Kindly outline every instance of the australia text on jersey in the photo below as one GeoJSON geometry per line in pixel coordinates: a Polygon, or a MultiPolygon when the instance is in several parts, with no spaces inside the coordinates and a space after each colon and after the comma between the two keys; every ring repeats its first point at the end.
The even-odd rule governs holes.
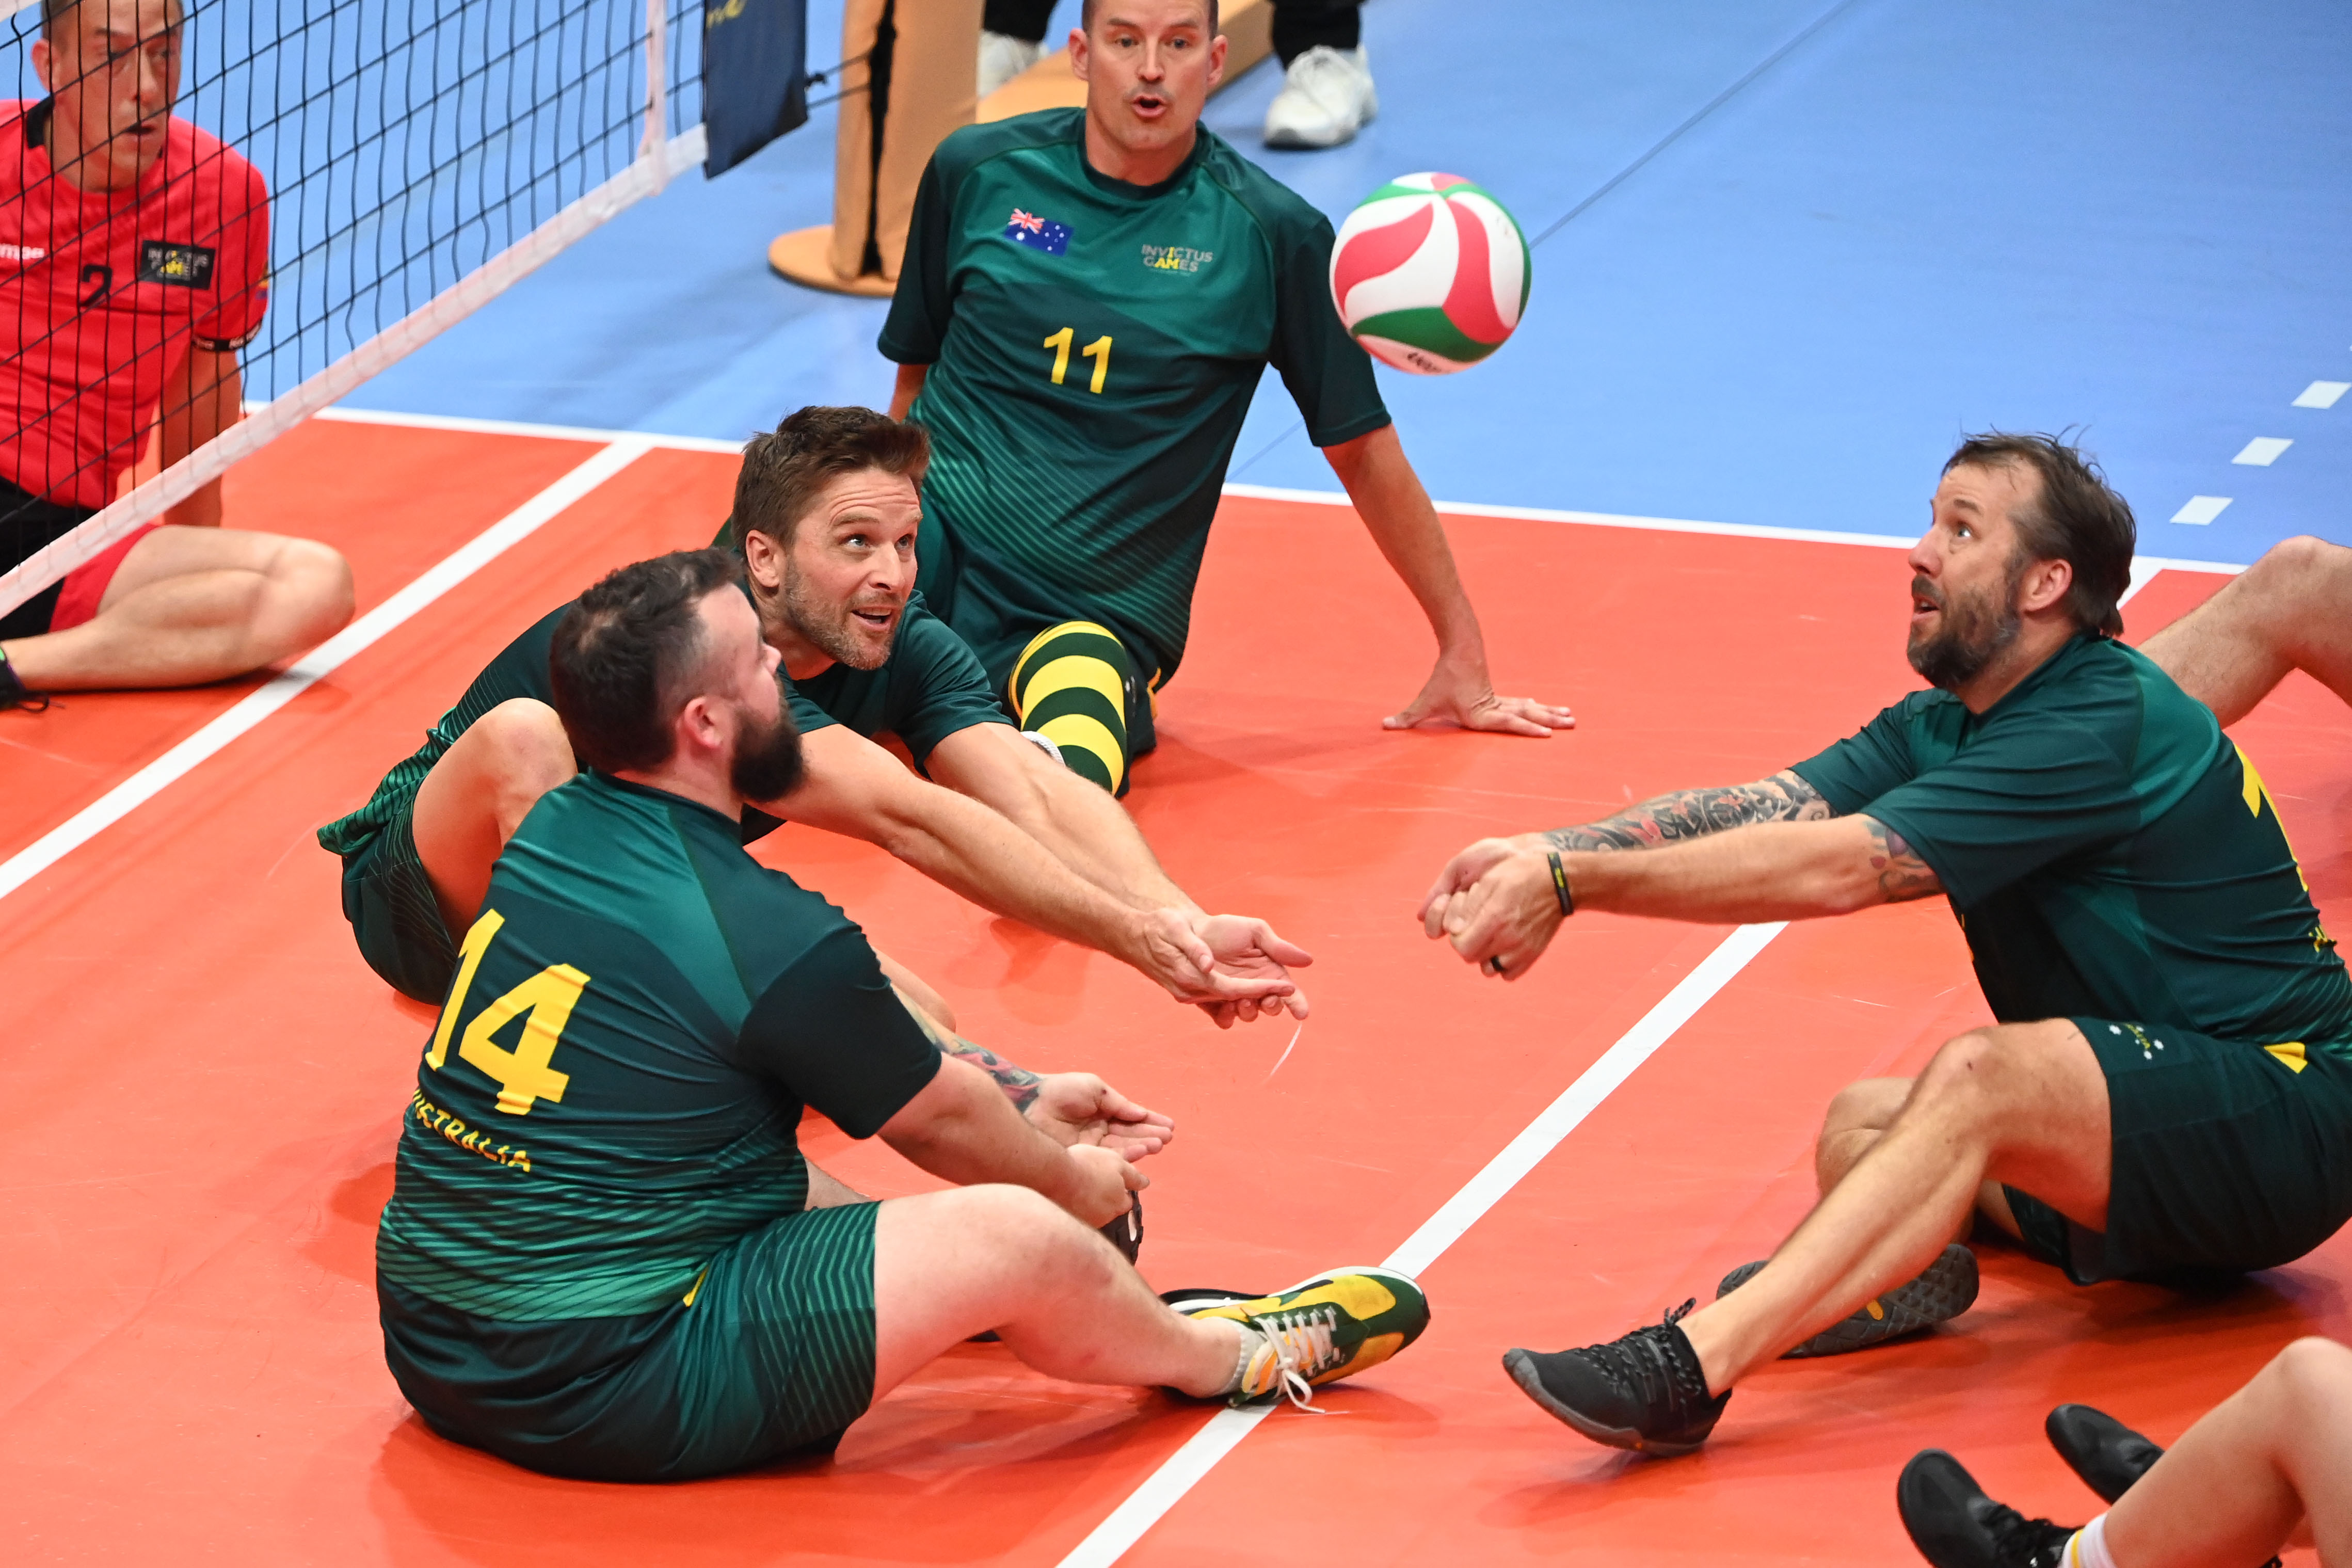
{"type": "Polygon", "coordinates": [[[413,1097],[412,1114],[418,1122],[437,1132],[455,1146],[478,1153],[492,1162],[528,1173],[532,1169],[528,1151],[504,1143],[491,1144],[488,1135],[477,1130],[469,1131],[462,1119],[425,1100],[419,1090],[413,1097]]]}

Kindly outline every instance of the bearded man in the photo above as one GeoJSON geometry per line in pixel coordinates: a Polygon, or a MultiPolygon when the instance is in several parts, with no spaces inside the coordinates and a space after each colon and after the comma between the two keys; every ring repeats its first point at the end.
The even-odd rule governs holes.
{"type": "Polygon", "coordinates": [[[1665,795],[1594,825],[1472,845],[1448,865],[1423,908],[1425,927],[1488,974],[1520,979],[1578,908],[1718,923],[1801,919],[1943,894],[1961,921],[1994,1024],[1949,1040],[1918,1077],[1851,1084],[1832,1101],[1816,1152],[1822,1198],[1770,1259],[1733,1271],[1711,1302],[1598,1347],[1505,1355],[1513,1380],[1545,1410],[1598,1442],[1671,1455],[1702,1444],[1738,1381],[1770,1358],[1855,1350],[1956,1316],[1976,1296],[1976,1261],[1958,1241],[1979,1217],[2078,1283],[2275,1268],[2318,1247],[2352,1215],[2352,983],[2317,915],[2259,773],[2161,664],[2116,641],[2137,533],[2129,509],[2077,451],[2046,437],[1971,437],[1945,465],[1927,532],[1913,552],[1908,659],[1934,689],[1907,695],[1851,738],[1758,784],[1665,795]]]}

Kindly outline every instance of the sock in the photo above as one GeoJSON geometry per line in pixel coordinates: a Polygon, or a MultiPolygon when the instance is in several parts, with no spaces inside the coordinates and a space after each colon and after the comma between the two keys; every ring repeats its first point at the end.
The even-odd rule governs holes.
{"type": "Polygon", "coordinates": [[[2106,1514],[2103,1512],[2080,1530],[2068,1542],[2063,1554],[2064,1568],[2116,1568],[2108,1552],[2104,1538],[2104,1526],[2106,1514]]]}
{"type": "Polygon", "coordinates": [[[1099,625],[1071,620],[1047,628],[1030,642],[1015,663],[1007,692],[1022,730],[1041,732],[1059,748],[1066,765],[1118,796],[1126,793],[1129,756],[1128,705],[1139,683],[1133,660],[1118,639],[1099,625]]]}
{"type": "Polygon", "coordinates": [[[1230,1378],[1216,1393],[1216,1397],[1228,1397],[1240,1391],[1255,1353],[1263,1343],[1262,1337],[1236,1323],[1238,1347],[1235,1367],[1230,1378]]]}

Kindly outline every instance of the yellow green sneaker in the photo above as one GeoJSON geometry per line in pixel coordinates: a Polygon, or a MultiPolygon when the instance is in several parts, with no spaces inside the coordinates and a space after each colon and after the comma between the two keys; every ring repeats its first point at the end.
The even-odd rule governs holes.
{"type": "Polygon", "coordinates": [[[1230,1403],[1237,1407],[1285,1396],[1300,1406],[1312,1406],[1311,1390],[1382,1363],[1420,1337],[1431,1316],[1426,1298],[1412,1277],[1386,1268],[1367,1266],[1333,1269],[1273,1295],[1246,1299],[1209,1292],[1171,1292],[1174,1310],[1194,1318],[1221,1318],[1235,1321],[1257,1337],[1230,1403]]]}

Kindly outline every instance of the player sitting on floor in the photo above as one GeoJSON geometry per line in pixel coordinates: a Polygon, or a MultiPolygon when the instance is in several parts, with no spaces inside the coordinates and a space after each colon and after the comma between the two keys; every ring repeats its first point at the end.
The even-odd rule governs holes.
{"type": "Polygon", "coordinates": [[[733,1470],[829,1445],[880,1395],[969,1335],[993,1328],[1021,1360],[1057,1378],[1168,1387],[1239,1404],[1292,1395],[1387,1360],[1426,1325],[1426,1304],[1410,1279],[1376,1268],[1318,1277],[1275,1299],[1172,1310],[1088,1227],[1118,1215],[1144,1178],[1111,1146],[1057,1141],[1015,1112],[987,1077],[942,1054],[884,979],[864,938],[836,908],[749,858],[738,840],[741,806],[786,794],[800,756],[771,647],[722,551],[668,555],[618,571],[583,596],[551,640],[556,704],[585,772],[541,799],[505,848],[419,1070],[377,1239],[378,1288],[388,1363],[403,1392],[433,1430],[541,1471],[615,1480],[675,1479],[733,1470]],[[858,1139],[876,1135],[956,1191],[813,1208],[795,1129],[806,1104],[858,1139]]]}
{"type": "Polygon", "coordinates": [[[2352,703],[2352,550],[2307,536],[2283,541],[2200,606],[2147,638],[2142,649],[2192,695],[2210,707],[2225,729],[2245,715],[2293,668],[2300,668],[2352,703]]]}
{"type": "Polygon", "coordinates": [[[1987,1497],[1953,1455],[1932,1448],[1914,1457],[1897,1481],[1898,1510],[1914,1542],[1934,1568],[2204,1568],[2215,1564],[2250,1564],[2285,1548],[2316,1546],[2323,1568],[2352,1563],[2352,1348],[2314,1336],[2289,1345],[2244,1386],[2201,1418],[2168,1451],[2098,1411],[2066,1405],[2051,1411],[2044,1429],[2071,1468],[2113,1507],[2078,1530],[2028,1517],[1987,1497]]]}
{"type": "Polygon", "coordinates": [[[1976,1262],[1960,1245],[1974,1209],[2077,1282],[2270,1268],[2305,1255],[2352,1216],[2352,984],[2319,920],[2260,776],[2201,706],[2149,658],[2115,640],[2136,537],[2129,508],[2073,449],[2044,437],[1970,437],[1946,465],[1927,533],[1911,553],[1910,662],[1933,686],[1885,710],[1857,735],[1758,784],[1672,795],[1591,826],[1471,846],[1446,867],[1424,907],[1425,924],[1486,973],[1522,978],[1574,908],[1720,923],[1801,919],[1945,893],[1960,920],[1994,1025],[1949,1040],[1917,1078],[1864,1080],[1836,1096],[1819,1139],[1820,1204],[1769,1261],[1734,1271],[1710,1305],[1599,1348],[1506,1357],[1512,1376],[1544,1408],[1599,1441],[1671,1454],[1702,1443],[1738,1380],[1772,1356],[1849,1350],[1951,1317],[1974,1300],[1976,1262]]]}
{"type": "MultiPolygon", "coordinates": [[[[739,476],[735,516],[748,521],[760,616],[796,678],[791,697],[808,757],[804,781],[788,800],[746,815],[745,837],[757,838],[784,816],[869,840],[987,908],[1115,955],[1225,1024],[1290,1006],[1302,1018],[1307,1007],[1283,966],[1312,961],[1257,920],[1205,913],[1166,878],[1123,809],[1051,765],[1006,722],[969,649],[910,596],[924,432],[866,409],[808,408],[749,445],[739,476]],[[867,737],[896,733],[916,762],[974,799],[915,776],[867,737]]],[[[547,655],[561,607],[501,652],[362,809],[320,830],[320,843],[344,858],[343,903],[364,958],[381,977],[408,996],[437,1003],[458,963],[456,938],[478,910],[499,851],[534,803],[579,767],[551,703],[547,655]]],[[[945,1027],[954,1026],[947,1004],[909,973],[884,959],[887,973],[945,1027]]]]}
{"type": "Polygon", "coordinates": [[[1153,748],[1152,696],[1174,673],[1186,648],[1192,594],[1224,474],[1264,369],[1274,364],[1383,554],[1417,598],[1440,644],[1434,672],[1391,728],[1439,717],[1473,728],[1540,736],[1573,722],[1567,710],[1493,692],[1480,631],[1434,510],[1399,444],[1364,352],[1346,332],[1329,297],[1330,224],[1198,122],[1225,57],[1213,0],[1086,0],[1070,61],[1087,86],[1087,108],[1043,111],[957,131],[940,145],[922,178],[881,352],[900,365],[892,414],[923,422],[936,444],[923,494],[929,523],[919,584],[934,611],[971,644],[1023,727],[1054,740],[1071,767],[1118,795],[1127,790],[1132,761],[1153,748]]]}
{"type": "MultiPolygon", "coordinates": [[[[32,60],[50,98],[0,107],[0,573],[16,566],[111,502],[133,475],[169,467],[237,420],[242,405],[238,351],[259,329],[268,297],[268,197],[260,174],[233,150],[173,115],[184,27],[178,0],[44,0],[32,60]]],[[[47,706],[46,692],[95,688],[183,686],[242,674],[313,646],[347,623],[353,608],[350,570],[337,552],[313,542],[222,528],[218,480],[0,616],[0,709],[47,706]]]]}

